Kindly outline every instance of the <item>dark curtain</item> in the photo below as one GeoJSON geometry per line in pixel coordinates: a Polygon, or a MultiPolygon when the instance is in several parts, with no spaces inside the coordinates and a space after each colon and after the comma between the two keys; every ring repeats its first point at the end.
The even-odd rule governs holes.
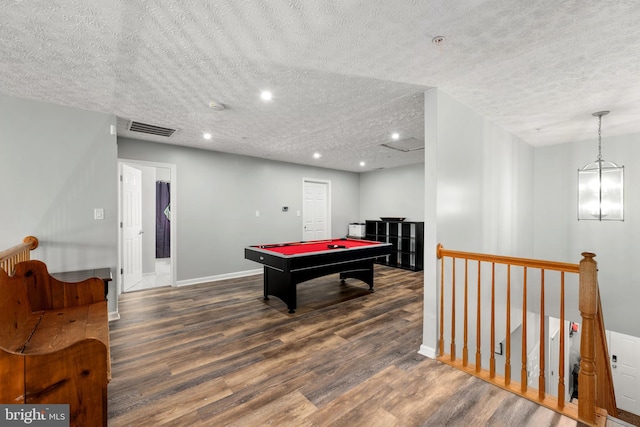
{"type": "Polygon", "coordinates": [[[156,258],[170,258],[170,184],[166,182],[158,181],[156,183],[156,258]]]}

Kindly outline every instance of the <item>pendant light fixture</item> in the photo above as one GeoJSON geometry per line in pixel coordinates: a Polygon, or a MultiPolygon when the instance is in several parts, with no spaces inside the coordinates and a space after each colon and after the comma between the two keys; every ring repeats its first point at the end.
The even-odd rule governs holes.
{"type": "Polygon", "coordinates": [[[615,220],[622,221],[624,217],[623,204],[624,200],[623,195],[624,167],[602,159],[601,150],[601,133],[602,117],[610,111],[601,111],[592,114],[599,119],[598,130],[598,157],[596,161],[588,164],[578,171],[578,220],[615,220]]]}

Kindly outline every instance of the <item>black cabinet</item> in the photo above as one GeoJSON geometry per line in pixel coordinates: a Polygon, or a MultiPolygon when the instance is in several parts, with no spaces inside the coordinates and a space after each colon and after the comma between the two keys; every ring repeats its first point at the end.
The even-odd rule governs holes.
{"type": "Polygon", "coordinates": [[[366,239],[376,241],[390,243],[392,244],[392,250],[391,254],[385,257],[378,258],[376,262],[386,265],[415,271],[419,271],[423,270],[424,246],[424,222],[367,220],[365,228],[366,239]]]}

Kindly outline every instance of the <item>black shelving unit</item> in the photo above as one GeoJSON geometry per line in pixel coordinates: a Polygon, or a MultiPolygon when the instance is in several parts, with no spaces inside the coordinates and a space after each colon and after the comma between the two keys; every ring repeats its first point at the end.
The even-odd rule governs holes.
{"type": "Polygon", "coordinates": [[[401,268],[413,271],[419,271],[423,270],[424,246],[424,222],[367,220],[365,227],[365,238],[368,240],[390,243],[392,244],[392,250],[391,254],[385,257],[378,258],[376,262],[380,264],[401,268]]]}

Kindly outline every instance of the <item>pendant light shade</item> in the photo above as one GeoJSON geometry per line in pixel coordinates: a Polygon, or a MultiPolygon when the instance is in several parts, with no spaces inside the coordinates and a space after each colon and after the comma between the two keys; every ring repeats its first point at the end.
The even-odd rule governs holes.
{"type": "Polygon", "coordinates": [[[624,217],[624,167],[602,159],[601,152],[601,128],[602,116],[607,115],[609,111],[603,111],[592,114],[599,118],[598,137],[598,156],[597,160],[586,165],[578,171],[578,220],[615,220],[622,221],[624,217]]]}

